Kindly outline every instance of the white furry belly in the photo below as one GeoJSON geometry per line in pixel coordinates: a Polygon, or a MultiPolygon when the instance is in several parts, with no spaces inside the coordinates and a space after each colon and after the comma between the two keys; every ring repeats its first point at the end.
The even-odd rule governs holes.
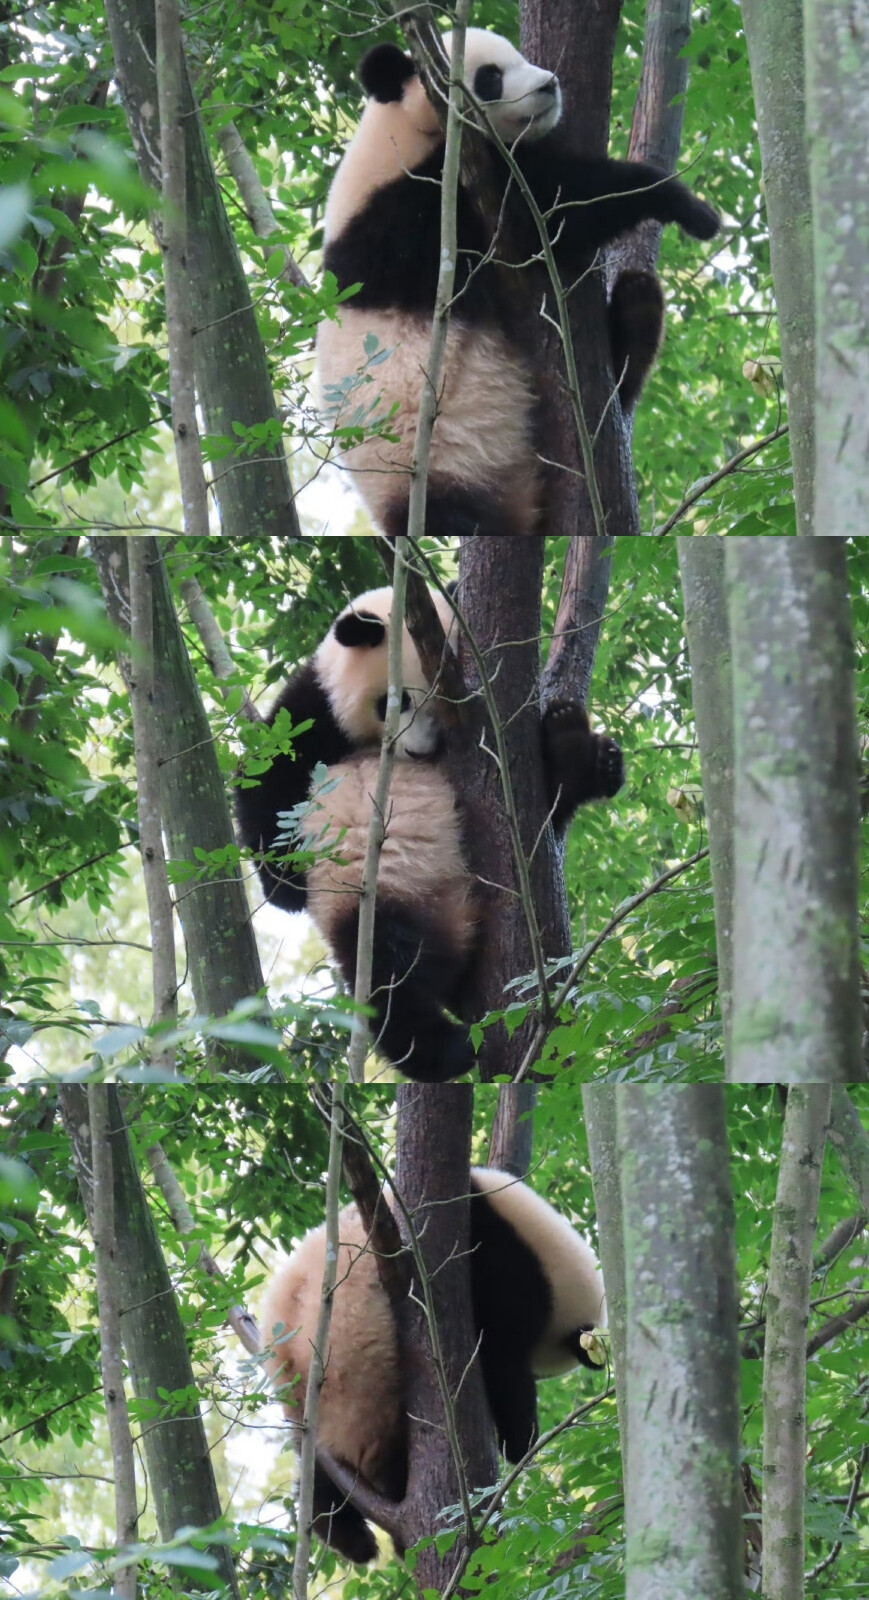
{"type": "MultiPolygon", "coordinates": [[[[430,479],[466,488],[496,491],[513,504],[528,503],[530,517],[536,509],[539,466],[532,444],[533,389],[528,371],[502,334],[492,330],[469,329],[453,321],[448,331],[438,415],[434,426],[430,479]]],[[[381,399],[373,415],[384,416],[397,401],[399,408],[388,429],[399,438],[397,444],[375,437],[351,448],[344,455],[361,493],[375,516],[396,498],[396,476],[406,493],[431,330],[431,319],[346,307],[340,323],[328,321],[320,325],[317,342],[318,374],[322,402],[335,425],[347,425],[357,406],[369,407],[379,392],[381,399]],[[371,333],[391,355],[370,370],[370,381],[344,390],[341,408],[335,408],[335,391],[367,364],[364,339],[371,333]]]]}
{"type": "MultiPolygon", "coordinates": [[[[461,955],[470,947],[475,927],[471,877],[463,860],[458,818],[452,791],[446,777],[435,764],[398,760],[393,771],[378,879],[378,899],[392,898],[409,908],[424,911],[447,932],[451,946],[461,955]]],[[[329,782],[339,779],[335,787],[321,797],[308,825],[318,850],[330,848],[338,859],[319,859],[307,872],[308,908],[327,940],[334,925],[357,909],[380,756],[371,753],[329,768],[329,782]]]]}

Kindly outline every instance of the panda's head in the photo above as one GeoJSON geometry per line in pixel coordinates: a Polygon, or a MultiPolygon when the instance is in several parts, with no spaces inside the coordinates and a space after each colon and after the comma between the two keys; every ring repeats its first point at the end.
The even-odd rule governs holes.
{"type": "MultiPolygon", "coordinates": [[[[381,743],[387,708],[388,678],[388,629],[393,590],[387,587],[363,593],[340,614],[314,656],[315,672],[334,716],[354,748],[365,748],[381,743]]],[[[441,734],[440,721],[410,633],[405,626],[403,648],[403,691],[396,754],[400,759],[431,759],[438,751],[441,734]]],[[[454,627],[454,617],[446,599],[432,591],[433,600],[448,639],[454,627]]]]}
{"type": "MultiPolygon", "coordinates": [[[[555,75],[528,62],[506,38],[478,27],[466,30],[464,82],[475,99],[483,105],[494,130],[505,143],[512,144],[518,139],[540,139],[554,128],[561,116],[561,92],[555,75]]],[[[440,135],[440,125],[433,107],[428,101],[410,56],[403,53],[395,44],[380,44],[368,52],[360,65],[360,78],[367,93],[379,105],[400,105],[416,132],[431,139],[440,135]]],[[[444,33],[442,41],[448,58],[451,54],[452,34],[444,33]]]]}

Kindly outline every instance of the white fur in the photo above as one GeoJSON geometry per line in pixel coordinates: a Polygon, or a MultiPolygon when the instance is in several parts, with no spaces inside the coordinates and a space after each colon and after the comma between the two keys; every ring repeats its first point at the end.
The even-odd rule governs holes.
{"type": "MultiPolygon", "coordinates": [[[[538,140],[555,127],[561,115],[561,93],[553,74],[532,64],[505,38],[488,30],[467,28],[465,41],[464,84],[473,92],[475,74],[480,67],[491,65],[500,68],[503,74],[502,97],[496,101],[483,102],[487,116],[494,130],[505,143],[512,144],[519,137],[538,140]],[[555,93],[545,92],[545,86],[554,85],[555,93]]],[[[442,38],[448,57],[452,59],[452,35],[449,31],[442,38]]]]}
{"type": "Polygon", "coordinates": [[[553,1298],[551,1322],[545,1337],[533,1353],[532,1366],[536,1377],[552,1376],[569,1370],[576,1364],[562,1341],[580,1326],[604,1327],[606,1323],[605,1297],[599,1265],[591,1247],[574,1229],[568,1220],[526,1185],[509,1174],[493,1168],[474,1168],[473,1175],[479,1189],[484,1192],[497,1214],[510,1225],[536,1256],[549,1283],[553,1298]]]}
{"type": "MultiPolygon", "coordinates": [[[[378,711],[378,701],[388,690],[388,645],[385,639],[381,647],[349,647],[337,642],[334,625],[314,655],[315,670],[339,724],[354,747],[379,746],[383,736],[384,722],[378,711]]],[[[400,715],[396,754],[400,760],[431,756],[438,746],[440,726],[414,642],[405,626],[403,642],[403,689],[410,699],[411,707],[400,715]]],[[[390,586],[360,594],[340,615],[352,612],[374,614],[388,628],[392,599],[390,586]]],[[[429,590],[449,642],[455,637],[455,619],[448,603],[437,591],[429,590]]]]}
{"type": "MultiPolygon", "coordinates": [[[[463,860],[459,824],[451,786],[437,763],[396,762],[393,772],[377,883],[379,899],[395,899],[411,910],[418,906],[442,933],[449,949],[459,958],[469,951],[476,931],[473,880],[463,860]]],[[[307,873],[309,912],[326,941],[331,943],[334,927],[358,909],[379,756],[371,753],[329,768],[327,792],[313,795],[313,807],[307,827],[319,856],[307,873]],[[322,854],[332,850],[334,859],[322,854]]]]}
{"type": "MultiPolygon", "coordinates": [[[[452,320],[447,336],[438,413],[434,427],[428,482],[434,491],[449,484],[499,492],[523,527],[533,525],[538,512],[540,466],[532,444],[533,385],[529,371],[503,334],[495,330],[470,329],[452,320]]],[[[343,455],[374,518],[379,520],[395,496],[395,474],[409,475],[431,334],[431,318],[372,310],[354,310],[351,302],[343,311],[341,323],[326,320],[320,327],[317,340],[318,374],[321,387],[337,386],[366,366],[365,337],[372,332],[389,356],[372,371],[372,396],[381,393],[379,412],[385,416],[397,401],[398,413],[390,419],[389,430],[397,444],[372,436],[343,455]]],[[[349,413],[360,403],[359,391],[351,388],[346,403],[349,413]]],[[[347,421],[341,413],[333,418],[337,425],[347,421]]]]}
{"type": "MultiPolygon", "coordinates": [[[[376,1487],[384,1487],[381,1474],[401,1439],[402,1419],[400,1368],[394,1318],[377,1273],[377,1266],[355,1204],[341,1210],[336,1292],[334,1296],[325,1376],[320,1403],[318,1437],[326,1448],[359,1471],[376,1487]]],[[[297,1425],[301,1422],[312,1351],[315,1343],[325,1256],[326,1231],[324,1224],[310,1232],[279,1268],[266,1293],[259,1318],[263,1345],[276,1345],[265,1367],[275,1385],[290,1385],[281,1396],[286,1416],[297,1425]]]]}

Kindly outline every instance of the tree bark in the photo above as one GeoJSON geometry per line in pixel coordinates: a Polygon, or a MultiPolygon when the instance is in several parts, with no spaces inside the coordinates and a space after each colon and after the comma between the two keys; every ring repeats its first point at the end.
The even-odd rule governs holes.
{"type": "MultiPolygon", "coordinates": [[[[149,1483],[161,1539],[169,1542],[181,1526],[208,1527],[222,1515],[200,1409],[186,1400],[169,1414],[163,1394],[196,1392],[196,1385],[178,1305],[135,1162],[132,1145],[115,1087],[107,1086],[109,1133],[113,1156],[113,1194],[119,1298],[122,1316],[123,1341],[136,1398],[149,1409],[141,1434],[149,1483]]],[[[62,1116],[73,1147],[78,1182],[90,1223],[93,1229],[93,1162],[86,1095],[83,1088],[64,1084],[59,1091],[62,1116]]],[[[239,1595],[232,1556],[224,1544],[217,1543],[211,1548],[221,1577],[235,1597],[239,1595]]],[[[198,1591],[200,1586],[188,1573],[185,1582],[198,1591]]]]}
{"type": "Polygon", "coordinates": [[[763,167],[764,196],[769,227],[771,264],[782,355],[782,369],[788,404],[789,440],[793,466],[797,534],[813,533],[813,514],[815,439],[815,326],[812,207],[805,133],[806,115],[802,0],[742,0],[742,19],[748,47],[763,167]]]}
{"type": "Polygon", "coordinates": [[[606,1291],[607,1315],[619,1421],[623,1479],[627,1482],[629,1437],[627,1409],[627,1316],[624,1227],[617,1122],[617,1095],[624,1092],[609,1085],[583,1085],[582,1093],[593,1188],[601,1267],[606,1291]]]}
{"type": "MultiPolygon", "coordinates": [[[[218,185],[202,118],[191,88],[185,64],[182,70],[182,119],[186,134],[187,268],[195,329],[193,344],[197,393],[208,434],[234,438],[233,425],[274,424],[275,440],[251,450],[234,450],[214,468],[213,485],[225,536],[301,536],[268,367],[242,263],[218,185]]],[[[106,10],[117,77],[142,178],[152,187],[161,190],[160,135],[155,67],[156,41],[153,0],[107,0],[106,10]]]]}
{"type": "Polygon", "coordinates": [[[801,1600],[804,1594],[806,1457],[806,1343],[813,1255],[824,1148],[830,1104],[830,1086],[819,1084],[789,1088],[770,1249],[763,1387],[763,1511],[765,1600],[801,1600]]]}
{"type": "Polygon", "coordinates": [[[722,1022],[725,1062],[729,1064],[731,1052],[733,961],[734,825],[734,751],[732,662],[725,582],[725,555],[723,541],[715,537],[697,538],[677,538],[691,673],[692,699],[700,754],[704,801],[709,835],[718,964],[718,985],[722,1022]]]}
{"type": "MultiPolygon", "coordinates": [[[[512,793],[522,797],[518,818],[524,855],[529,858],[548,815],[540,726],[540,624],[545,540],[516,538],[511,543],[509,561],[505,561],[502,540],[467,538],[461,546],[459,602],[469,628],[482,652],[505,739],[512,793]]],[[[462,794],[468,858],[479,878],[484,908],[470,1015],[480,1016],[503,1009],[512,996],[505,986],[520,975],[535,972],[534,949],[520,884],[491,728],[478,700],[461,731],[450,742],[447,760],[456,791],[462,794]]],[[[544,830],[529,870],[534,912],[545,957],[565,955],[571,948],[561,852],[550,827],[544,830]]],[[[531,1039],[534,1023],[530,1019],[509,1038],[502,1022],[487,1028],[479,1068],[484,1082],[499,1074],[515,1075],[531,1039]]],[[[470,690],[479,690],[479,674],[465,639],[459,638],[459,663],[470,690]]]]}
{"type": "Polygon", "coordinates": [[[733,660],[735,749],[734,954],[731,1076],[740,1082],[845,1082],[864,1079],[858,949],[859,811],[853,652],[845,545],[779,538],[733,538],[726,542],[725,560],[733,660]]]}
{"type": "Polygon", "coordinates": [[[869,275],[866,263],[866,242],[869,235],[869,150],[866,138],[866,107],[869,102],[869,0],[804,0],[808,151],[813,208],[816,326],[816,438],[814,534],[838,537],[864,535],[869,521],[869,275]]]}
{"type": "MultiPolygon", "coordinates": [[[[217,762],[212,735],[178,621],[158,543],[148,539],[152,572],[154,656],[161,666],[154,683],[155,734],[161,753],[161,810],[172,859],[195,863],[195,849],[220,850],[235,843],[223,778],[217,762]]],[[[227,864],[216,879],[190,880],[177,891],[177,909],[185,933],[190,977],[198,1013],[221,1017],[242,999],[262,992],[263,979],[239,868],[227,864]]],[[[100,535],[90,541],[111,619],[120,630],[129,632],[129,588],[126,539],[100,535]]],[[[251,1071],[252,1057],[226,1045],[214,1049],[213,1058],[222,1070],[251,1071]]]]}
{"type": "Polygon", "coordinates": [[[626,1600],[741,1600],[743,1593],[742,1502],[739,1471],[740,1443],[738,1315],[735,1268],[735,1226],[728,1159],[724,1086],[700,1085],[691,1087],[621,1086],[616,1099],[624,1226],[627,1297],[627,1381],[628,1469],[626,1484],[626,1600]]]}
{"type": "MultiPolygon", "coordinates": [[[[484,1394],[479,1364],[472,1361],[475,1345],[470,1292],[468,1190],[474,1089],[469,1085],[407,1085],[397,1088],[396,1192],[411,1220],[421,1259],[413,1264],[413,1292],[398,1305],[399,1333],[407,1364],[409,1435],[409,1470],[407,1496],[402,1509],[403,1526],[410,1544],[445,1528],[439,1514],[476,1487],[496,1483],[498,1471],[493,1429],[484,1394]],[[425,1300],[432,1313],[440,1352],[435,1353],[425,1300]],[[439,1353],[442,1377],[452,1399],[446,1400],[436,1367],[439,1353]],[[452,1404],[461,1384],[461,1400],[452,1404]],[[458,1471],[456,1451],[463,1466],[458,1471]]],[[[458,1541],[442,1556],[434,1544],[419,1554],[415,1572],[420,1592],[441,1592],[462,1554],[464,1534],[460,1525],[458,1541]]],[[[407,1220],[402,1212],[399,1222],[404,1242],[409,1237],[407,1220]]]]}

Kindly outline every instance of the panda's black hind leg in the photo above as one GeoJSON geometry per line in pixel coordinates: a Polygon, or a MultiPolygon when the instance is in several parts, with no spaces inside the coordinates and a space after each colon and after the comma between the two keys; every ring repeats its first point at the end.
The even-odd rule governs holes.
{"type": "MultiPolygon", "coordinates": [[[[370,1023],[372,1039],[379,1051],[407,1077],[418,1082],[442,1082],[458,1077],[472,1070],[475,1058],[468,1028],[446,1016],[444,1008],[451,1006],[465,963],[450,951],[440,930],[428,919],[393,901],[378,901],[375,916],[371,992],[371,1004],[375,1014],[370,1023]]],[[[356,913],[331,932],[331,941],[348,986],[354,984],[359,917],[356,913]]]]}
{"type": "Polygon", "coordinates": [[[377,1541],[360,1512],[347,1502],[318,1461],[314,1475],[312,1528],[319,1538],[346,1559],[355,1563],[364,1564],[373,1561],[378,1553],[377,1541]]]}

